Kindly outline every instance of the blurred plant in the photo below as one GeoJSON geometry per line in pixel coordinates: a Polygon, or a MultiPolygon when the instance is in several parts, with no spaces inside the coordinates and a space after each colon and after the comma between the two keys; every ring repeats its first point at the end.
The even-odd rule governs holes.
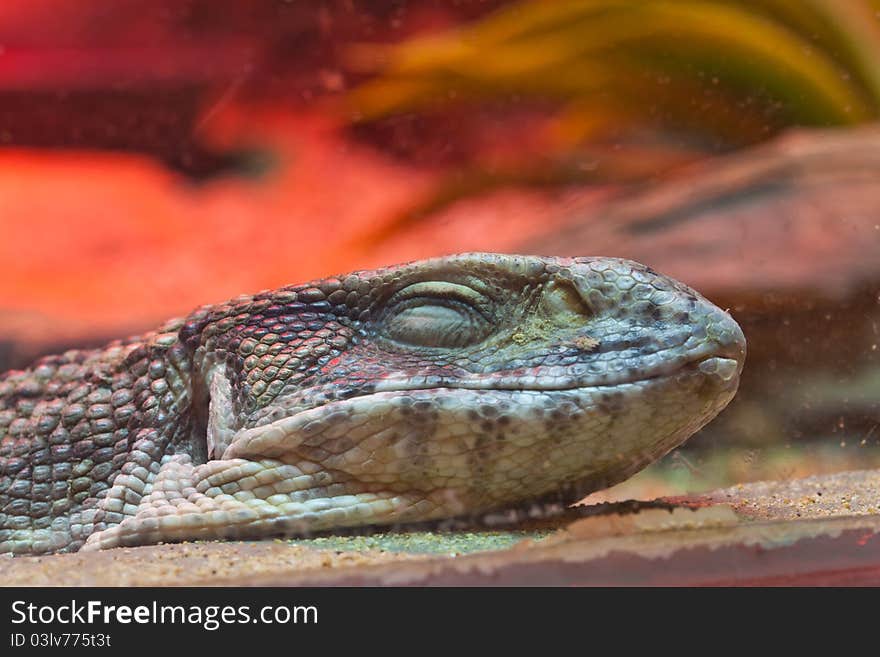
{"type": "MultiPolygon", "coordinates": [[[[773,126],[850,124],[877,117],[880,108],[880,0],[717,0],[713,2],[685,0],[531,0],[505,8],[479,23],[434,36],[418,38],[391,48],[365,47],[355,52],[355,62],[379,69],[382,75],[355,90],[351,99],[364,120],[432,105],[452,99],[486,98],[517,94],[563,100],[572,114],[583,115],[590,125],[626,123],[667,124],[701,127],[712,122],[711,106],[729,101],[756,118],[755,126],[770,121],[773,126]],[[657,111],[660,106],[675,108],[675,112],[657,111]]],[[[763,136],[743,134],[741,140],[763,136]]]]}
{"type": "MultiPolygon", "coordinates": [[[[880,115],[880,0],[528,0],[505,7],[477,23],[392,46],[360,46],[352,52],[353,65],[379,74],[351,92],[349,99],[359,121],[367,122],[403,112],[435,111],[452,103],[494,101],[512,98],[552,100],[555,107],[548,142],[563,161],[576,147],[647,135],[687,137],[708,153],[758,142],[790,126],[848,125],[874,120],[880,115]]],[[[615,178],[615,166],[588,172],[584,179],[615,178]]],[[[577,173],[560,175],[567,183],[577,173]]],[[[514,166],[508,178],[518,178],[514,166]]]]}

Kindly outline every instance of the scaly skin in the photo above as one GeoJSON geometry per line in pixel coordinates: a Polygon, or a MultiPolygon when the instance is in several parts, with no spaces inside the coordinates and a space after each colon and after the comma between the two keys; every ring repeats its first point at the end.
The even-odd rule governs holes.
{"type": "Polygon", "coordinates": [[[203,308],[152,333],[95,350],[70,351],[0,377],[0,552],[35,554],[182,540],[258,537],[379,524],[430,520],[502,508],[560,491],[567,500],[624,479],[685,440],[718,413],[734,395],[745,355],[744,336],[731,317],[685,286],[633,262],[607,258],[551,258],[486,254],[464,254],[353,274],[262,293],[203,308]]]}

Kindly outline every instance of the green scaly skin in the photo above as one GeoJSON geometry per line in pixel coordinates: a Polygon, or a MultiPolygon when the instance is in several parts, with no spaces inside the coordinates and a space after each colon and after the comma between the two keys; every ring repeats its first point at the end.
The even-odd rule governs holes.
{"type": "Polygon", "coordinates": [[[730,316],[689,288],[636,263],[610,258],[559,258],[474,253],[438,258],[268,291],[203,308],[152,333],[94,350],[70,351],[0,376],[0,552],[35,554],[185,540],[262,537],[431,520],[502,509],[557,493],[567,502],[624,479],[681,443],[722,410],[735,393],[746,352],[742,332],[730,316]]]}

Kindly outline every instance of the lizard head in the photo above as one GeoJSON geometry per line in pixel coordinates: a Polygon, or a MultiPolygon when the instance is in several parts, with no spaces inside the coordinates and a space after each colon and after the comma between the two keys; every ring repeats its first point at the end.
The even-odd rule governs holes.
{"type": "Polygon", "coordinates": [[[338,500],[310,510],[317,527],[439,517],[501,506],[571,487],[579,495],[618,482],[680,444],[722,410],[735,394],[745,355],[745,340],[739,327],[729,315],[686,286],[634,262],[610,258],[560,258],[471,253],[356,273],[240,299],[195,316],[190,325],[207,408],[203,422],[208,461],[229,460],[284,464],[295,483],[277,487],[271,505],[300,504],[309,499],[338,500]]]}

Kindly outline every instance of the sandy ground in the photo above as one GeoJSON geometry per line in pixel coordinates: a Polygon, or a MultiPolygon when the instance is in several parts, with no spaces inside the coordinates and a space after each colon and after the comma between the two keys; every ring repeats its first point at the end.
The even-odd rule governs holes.
{"type": "Polygon", "coordinates": [[[727,582],[729,564],[740,559],[736,577],[754,577],[805,576],[825,571],[828,558],[847,560],[835,571],[880,567],[880,469],[811,477],[797,480],[746,484],[697,496],[668,499],[680,506],[673,511],[653,509],[627,515],[611,513],[583,519],[549,532],[459,532],[447,534],[418,533],[316,539],[309,541],[279,541],[176,544],[38,557],[0,558],[0,581],[5,585],[43,586],[220,585],[338,585],[563,583],[690,583],[697,574],[710,582],[727,582]],[[773,570],[765,554],[775,550],[784,558],[773,570]],[[847,550],[852,546],[862,547],[852,556],[847,550]],[[761,556],[759,567],[752,563],[756,554],[761,556]]]}
{"type": "Polygon", "coordinates": [[[691,498],[709,503],[730,505],[741,516],[755,519],[774,520],[793,520],[803,518],[824,518],[848,515],[880,515],[880,470],[864,470],[827,475],[815,476],[785,481],[772,481],[743,484],[691,498]]]}
{"type": "Polygon", "coordinates": [[[7,586],[183,586],[207,584],[213,581],[247,576],[272,578],[273,573],[311,573],[325,569],[339,569],[392,562],[400,563],[426,556],[378,551],[343,551],[314,549],[281,541],[177,544],[115,549],[96,553],[86,552],[35,557],[8,557],[0,560],[0,581],[7,586]]]}

